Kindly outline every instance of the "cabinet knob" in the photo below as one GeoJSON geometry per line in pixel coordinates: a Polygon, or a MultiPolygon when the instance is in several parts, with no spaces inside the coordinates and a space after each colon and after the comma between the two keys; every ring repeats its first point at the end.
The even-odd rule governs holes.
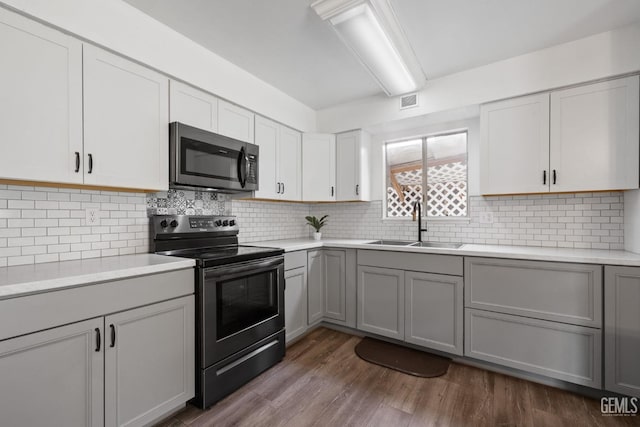
{"type": "Polygon", "coordinates": [[[170,226],[174,228],[178,226],[178,222],[176,220],[172,220],[170,224],[170,226]]]}

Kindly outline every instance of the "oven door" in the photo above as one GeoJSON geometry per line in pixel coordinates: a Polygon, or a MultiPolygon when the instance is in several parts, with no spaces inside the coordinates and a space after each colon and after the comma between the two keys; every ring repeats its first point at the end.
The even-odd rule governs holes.
{"type": "Polygon", "coordinates": [[[172,123],[170,127],[171,131],[171,151],[170,168],[171,182],[173,186],[194,186],[210,188],[232,192],[253,191],[257,189],[257,174],[258,148],[254,145],[192,127],[179,123],[172,123]]]}
{"type": "Polygon", "coordinates": [[[282,256],[204,269],[199,285],[200,303],[199,308],[202,321],[199,335],[201,368],[205,368],[283,329],[284,325],[284,261],[282,256]]]}

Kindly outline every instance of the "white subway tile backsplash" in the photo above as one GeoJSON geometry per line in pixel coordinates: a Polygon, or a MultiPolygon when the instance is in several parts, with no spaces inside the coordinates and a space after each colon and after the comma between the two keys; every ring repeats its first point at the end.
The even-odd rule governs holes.
{"type": "MultiPolygon", "coordinates": [[[[553,247],[615,249],[623,249],[623,192],[618,192],[596,193],[485,197],[470,197],[470,217],[468,223],[427,220],[429,231],[423,234],[424,239],[438,241],[456,240],[463,243],[519,245],[553,247]],[[480,212],[492,212],[494,222],[489,224],[480,223],[480,212]]],[[[310,214],[317,216],[329,214],[329,222],[323,230],[323,236],[334,238],[394,239],[413,240],[417,238],[416,223],[409,220],[382,219],[382,201],[364,203],[310,204],[310,214]]]]}
{"type": "Polygon", "coordinates": [[[0,185],[0,266],[17,265],[133,253],[148,252],[148,241],[146,209],[146,196],[142,193],[99,192],[94,190],[0,185]],[[85,208],[91,207],[99,210],[100,215],[108,219],[110,214],[101,207],[103,203],[116,206],[118,210],[111,212],[124,219],[113,219],[113,226],[119,230],[111,233],[108,226],[89,227],[85,223],[85,208]],[[115,240],[101,244],[102,235],[115,235],[115,240]],[[134,225],[136,231],[145,231],[142,236],[136,236],[134,231],[126,228],[134,225]],[[97,248],[91,246],[93,242],[98,242],[102,245],[97,248]]]}

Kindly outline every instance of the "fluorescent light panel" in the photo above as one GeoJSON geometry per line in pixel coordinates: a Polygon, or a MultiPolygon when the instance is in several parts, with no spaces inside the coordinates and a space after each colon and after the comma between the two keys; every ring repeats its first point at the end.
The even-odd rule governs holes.
{"type": "Polygon", "coordinates": [[[316,0],[310,5],[323,20],[328,20],[333,26],[339,36],[355,55],[389,96],[402,95],[416,90],[423,86],[425,80],[423,71],[402,29],[388,0],[316,0]]]}
{"type": "Polygon", "coordinates": [[[415,81],[405,65],[403,60],[394,47],[370,7],[365,3],[341,13],[330,19],[330,21],[342,39],[355,53],[389,95],[397,95],[411,92],[417,88],[415,81]]]}

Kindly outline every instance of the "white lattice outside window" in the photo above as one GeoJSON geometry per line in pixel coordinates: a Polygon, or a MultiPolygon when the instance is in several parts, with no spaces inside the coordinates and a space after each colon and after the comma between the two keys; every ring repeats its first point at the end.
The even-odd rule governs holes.
{"type": "Polygon", "coordinates": [[[385,147],[386,153],[386,217],[408,217],[412,216],[414,202],[425,200],[423,213],[429,217],[467,217],[467,131],[430,136],[399,142],[387,143],[385,147]],[[427,172],[426,177],[423,172],[425,163],[427,172]]]}

